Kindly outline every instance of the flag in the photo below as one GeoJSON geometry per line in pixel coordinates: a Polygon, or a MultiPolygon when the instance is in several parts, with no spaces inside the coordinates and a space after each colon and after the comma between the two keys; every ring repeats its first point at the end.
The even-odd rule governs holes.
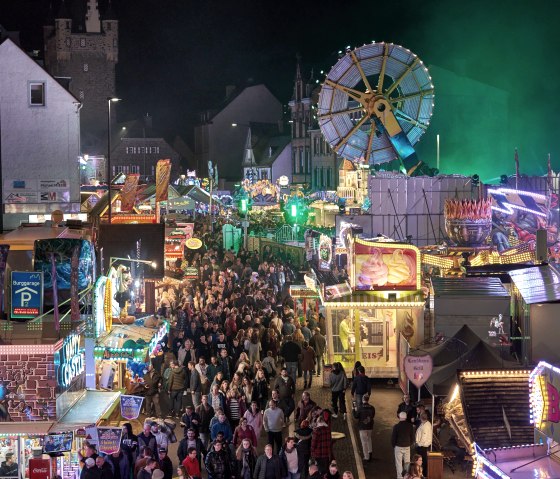
{"type": "Polygon", "coordinates": [[[7,258],[10,247],[9,245],[0,245],[0,307],[0,311],[5,311],[4,304],[4,286],[5,274],[6,270],[7,258]]]}
{"type": "Polygon", "coordinates": [[[167,201],[168,197],[168,190],[170,178],[171,166],[171,160],[167,159],[163,159],[158,161],[156,168],[156,202],[167,201]]]}
{"type": "Polygon", "coordinates": [[[506,413],[504,408],[502,405],[503,419],[504,423],[510,439],[510,441],[512,437],[511,432],[511,427],[506,415],[506,413]]]}
{"type": "Polygon", "coordinates": [[[128,174],[125,179],[125,181],[121,191],[121,211],[126,212],[131,211],[135,204],[136,197],[136,193],[139,180],[139,174],[128,174]]]}
{"type": "Polygon", "coordinates": [[[73,249],[71,260],[70,281],[70,291],[71,301],[70,305],[71,307],[71,321],[80,321],[79,290],[79,263],[81,248],[81,244],[77,244],[73,249]]]}
{"type": "Polygon", "coordinates": [[[514,160],[515,160],[516,176],[516,190],[517,188],[517,181],[519,177],[519,162],[518,151],[516,147],[515,151],[514,160]]]}
{"type": "Polygon", "coordinates": [[[51,265],[51,275],[53,295],[53,307],[54,323],[56,331],[60,331],[60,323],[58,303],[57,273],[56,266],[55,253],[50,253],[51,265]]]}

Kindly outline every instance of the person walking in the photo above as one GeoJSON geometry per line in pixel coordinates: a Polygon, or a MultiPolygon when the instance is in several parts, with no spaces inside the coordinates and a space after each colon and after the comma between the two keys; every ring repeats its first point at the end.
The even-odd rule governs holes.
{"type": "Polygon", "coordinates": [[[276,379],[272,388],[278,392],[279,400],[279,407],[283,410],[285,422],[288,422],[291,415],[295,408],[294,393],[295,395],[295,382],[289,374],[289,372],[286,367],[282,368],[280,376],[276,378],[276,379]]]}
{"type": "Polygon", "coordinates": [[[280,355],[284,358],[285,362],[285,366],[287,370],[288,374],[292,378],[294,385],[294,390],[297,378],[297,374],[298,364],[300,358],[301,352],[301,348],[293,339],[291,335],[287,335],[284,343],[281,348],[280,355]]]}
{"type": "Polygon", "coordinates": [[[143,428],[143,432],[137,436],[137,441],[139,450],[141,450],[143,455],[146,448],[150,449],[152,456],[150,457],[155,457],[155,451],[157,451],[157,442],[156,438],[152,432],[151,426],[151,422],[145,422],[143,428]]]}
{"type": "Polygon", "coordinates": [[[322,475],[328,473],[328,464],[332,457],[332,442],[331,431],[322,414],[318,416],[315,427],[312,434],[311,449],[311,457],[315,459],[322,475]]]}
{"type": "Polygon", "coordinates": [[[263,415],[256,401],[251,401],[251,407],[247,409],[243,417],[243,418],[247,420],[247,424],[253,428],[256,437],[258,442],[263,426],[263,415]]]}
{"type": "Polygon", "coordinates": [[[151,362],[148,365],[147,372],[143,377],[144,381],[145,411],[147,416],[150,417],[155,414],[157,418],[162,418],[160,403],[159,389],[161,381],[161,376],[158,371],[154,368],[151,362]]]}
{"type": "Polygon", "coordinates": [[[307,341],[304,341],[302,351],[301,367],[303,372],[304,385],[304,389],[310,388],[312,383],[313,374],[315,367],[315,350],[311,347],[307,341]]]}
{"type": "Polygon", "coordinates": [[[199,424],[199,436],[204,446],[207,448],[210,434],[210,422],[215,413],[213,407],[209,403],[207,394],[201,397],[201,404],[196,408],[195,413],[198,415],[200,423],[199,424]]]}
{"type": "Polygon", "coordinates": [[[365,369],[362,365],[357,368],[357,373],[353,379],[351,389],[351,393],[355,401],[356,407],[358,409],[363,405],[362,398],[366,393],[369,397],[371,394],[371,384],[369,379],[365,373],[365,369]]]}
{"type": "Polygon", "coordinates": [[[313,335],[309,342],[315,353],[315,360],[317,376],[321,376],[321,369],[324,364],[324,355],[326,348],[326,338],[321,333],[320,328],[316,327],[313,335]]]}
{"type": "Polygon", "coordinates": [[[181,466],[184,467],[188,477],[192,477],[194,479],[201,479],[201,468],[200,463],[197,457],[197,451],[195,447],[189,447],[187,451],[187,456],[181,461],[181,466]]]}
{"type": "Polygon", "coordinates": [[[300,479],[301,475],[300,472],[301,462],[299,458],[299,453],[296,447],[296,438],[290,436],[285,439],[283,448],[280,451],[279,455],[282,465],[283,470],[286,471],[284,475],[285,479],[300,479]]]}
{"type": "Polygon", "coordinates": [[[253,479],[253,475],[255,470],[257,458],[256,448],[251,443],[250,439],[244,438],[236,450],[235,457],[235,461],[236,465],[235,470],[235,477],[239,479],[253,479]]]}
{"type": "Polygon", "coordinates": [[[273,447],[271,444],[267,444],[264,449],[264,453],[257,459],[253,476],[253,479],[281,479],[286,476],[282,470],[280,458],[276,455],[273,454],[273,447]]]}
{"type": "Polygon", "coordinates": [[[227,479],[231,478],[232,471],[231,470],[231,465],[228,453],[220,440],[216,440],[205,458],[205,464],[208,475],[208,479],[227,479]]]}
{"type": "Polygon", "coordinates": [[[310,412],[318,405],[311,399],[309,391],[304,391],[302,394],[301,399],[298,404],[295,413],[295,424],[300,425],[302,421],[308,419],[310,412]]]}
{"type": "Polygon", "coordinates": [[[410,462],[410,449],[415,440],[413,424],[409,421],[407,421],[407,414],[404,410],[399,413],[399,421],[393,428],[391,440],[391,444],[394,450],[396,469],[396,475],[397,479],[401,479],[402,475],[403,467],[410,462]]]}
{"type": "Polygon", "coordinates": [[[184,368],[182,367],[176,359],[171,362],[171,370],[167,385],[171,403],[171,409],[168,417],[180,417],[182,409],[182,398],[185,387],[186,375],[184,368]]]}
{"type": "Polygon", "coordinates": [[[358,409],[357,414],[359,435],[361,441],[364,461],[371,462],[372,458],[372,434],[374,425],[375,411],[374,406],[369,403],[370,396],[366,394],[361,397],[362,401],[362,405],[358,409]]]}
{"type": "Polygon", "coordinates": [[[346,374],[340,362],[335,362],[329,378],[329,383],[331,390],[333,412],[332,416],[337,419],[339,410],[343,415],[344,419],[346,419],[346,412],[345,393],[347,381],[346,374]]]}
{"type": "Polygon", "coordinates": [[[191,393],[192,401],[194,408],[198,407],[201,403],[202,390],[202,386],[199,372],[195,369],[195,364],[193,361],[189,361],[188,364],[189,384],[189,388],[191,393]]]}
{"type": "Polygon", "coordinates": [[[416,453],[422,457],[422,465],[423,475],[427,477],[428,475],[427,453],[432,443],[433,435],[432,423],[428,420],[428,416],[426,412],[422,412],[420,416],[420,425],[417,429],[416,434],[416,453]]]}
{"type": "Polygon", "coordinates": [[[277,406],[276,401],[272,400],[269,403],[269,408],[264,411],[263,418],[263,426],[268,435],[268,444],[276,446],[278,452],[282,446],[282,430],[284,423],[284,412],[277,406]]]}

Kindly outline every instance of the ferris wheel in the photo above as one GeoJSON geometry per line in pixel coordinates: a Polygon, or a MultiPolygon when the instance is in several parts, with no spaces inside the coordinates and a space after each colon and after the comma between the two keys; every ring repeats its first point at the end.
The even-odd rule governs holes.
{"type": "Polygon", "coordinates": [[[426,167],[417,158],[414,147],[428,127],[434,106],[434,88],[428,70],[415,54],[401,46],[383,42],[365,45],[352,50],[348,48],[345,55],[338,61],[326,76],[319,95],[318,106],[318,121],[324,137],[336,153],[349,160],[374,165],[400,159],[408,175],[426,174],[426,167]]]}

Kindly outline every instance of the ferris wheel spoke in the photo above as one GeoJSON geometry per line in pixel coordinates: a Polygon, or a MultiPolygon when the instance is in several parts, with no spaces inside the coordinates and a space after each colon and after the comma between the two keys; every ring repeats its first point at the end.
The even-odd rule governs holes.
{"type": "Polygon", "coordinates": [[[359,107],[360,108],[353,108],[332,112],[330,112],[322,115],[318,115],[317,119],[326,119],[331,118],[337,116],[350,114],[357,113],[364,113],[364,112],[363,108],[359,107]]]}
{"type": "Polygon", "coordinates": [[[359,129],[369,118],[366,114],[356,124],[340,141],[333,149],[336,153],[345,144],[359,129]]]}
{"type": "Polygon", "coordinates": [[[393,84],[389,87],[385,93],[385,96],[388,97],[399,85],[402,81],[416,66],[419,62],[420,61],[418,57],[416,57],[412,64],[411,63],[398,79],[395,80],[393,84]]]}
{"type": "Polygon", "coordinates": [[[434,93],[434,89],[430,89],[426,90],[422,90],[412,94],[399,96],[401,97],[388,98],[389,103],[397,103],[403,101],[404,101],[415,98],[421,96],[429,95],[434,93]]]}
{"type": "Polygon", "coordinates": [[[379,76],[377,88],[377,92],[382,93],[382,91],[386,66],[388,55],[388,49],[389,47],[387,43],[385,43],[382,64],[379,76]]]}
{"type": "Polygon", "coordinates": [[[332,81],[333,80],[325,79],[325,85],[327,85],[334,89],[338,90],[345,93],[350,97],[357,101],[365,107],[367,104],[367,100],[372,96],[370,94],[353,89],[349,87],[344,86],[332,81]]]}
{"type": "Polygon", "coordinates": [[[367,91],[372,92],[372,89],[359,61],[357,57],[356,56],[354,51],[351,52],[351,57],[353,61],[354,64],[358,70],[363,81],[367,91]]]}
{"type": "Polygon", "coordinates": [[[368,142],[366,150],[365,163],[369,165],[370,158],[372,151],[372,146],[376,131],[375,122],[371,121],[371,130],[368,138],[368,142]]]}
{"type": "Polygon", "coordinates": [[[424,130],[428,128],[428,124],[423,123],[416,120],[398,109],[395,109],[395,113],[396,117],[400,120],[403,120],[420,128],[424,129],[424,130]]]}

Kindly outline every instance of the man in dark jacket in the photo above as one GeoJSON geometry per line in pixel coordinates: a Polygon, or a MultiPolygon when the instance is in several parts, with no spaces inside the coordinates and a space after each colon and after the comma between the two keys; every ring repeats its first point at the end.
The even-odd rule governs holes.
{"type": "Polygon", "coordinates": [[[197,438],[193,429],[188,429],[184,438],[180,441],[177,452],[178,459],[180,464],[181,464],[188,454],[188,450],[191,448],[195,448],[196,452],[196,457],[199,463],[202,464],[202,456],[206,456],[206,447],[199,438],[197,438]]]}
{"type": "Polygon", "coordinates": [[[202,387],[199,373],[198,372],[195,367],[195,363],[189,360],[188,367],[188,374],[190,375],[189,388],[191,393],[192,399],[193,404],[195,408],[200,404],[201,400],[202,387]]]}
{"type": "Polygon", "coordinates": [[[297,376],[298,361],[299,363],[301,352],[302,354],[301,347],[297,343],[292,340],[292,335],[286,336],[286,340],[282,346],[280,354],[284,358],[288,372],[288,374],[292,379],[295,385],[297,376]]]}
{"type": "Polygon", "coordinates": [[[282,368],[280,376],[276,378],[273,387],[273,389],[277,391],[279,396],[279,403],[278,405],[284,413],[285,421],[289,423],[289,417],[295,408],[295,403],[294,399],[295,391],[295,383],[291,376],[288,375],[288,371],[286,367],[282,368]]]}
{"type": "Polygon", "coordinates": [[[354,377],[351,388],[351,393],[354,398],[357,409],[359,409],[362,405],[362,397],[367,394],[369,397],[371,394],[371,384],[369,378],[365,374],[365,368],[362,366],[358,366],[358,374],[354,377]]]}
{"type": "Polygon", "coordinates": [[[374,424],[375,408],[369,402],[369,394],[362,395],[362,406],[358,408],[357,416],[358,422],[358,427],[362,448],[364,461],[371,462],[372,458],[372,433],[374,424]]]}
{"type": "Polygon", "coordinates": [[[95,459],[97,468],[101,471],[101,479],[114,479],[114,474],[112,464],[106,461],[105,456],[100,455],[95,459]]]}
{"type": "Polygon", "coordinates": [[[232,474],[230,460],[227,451],[225,450],[221,441],[218,440],[214,442],[212,449],[208,453],[205,459],[205,464],[208,475],[208,479],[229,479],[232,474]]]}
{"type": "Polygon", "coordinates": [[[315,353],[316,364],[317,372],[317,376],[320,376],[321,372],[321,368],[324,361],[324,355],[326,348],[326,338],[321,334],[320,329],[316,326],[314,333],[309,342],[315,353]]]}
{"type": "Polygon", "coordinates": [[[409,394],[404,394],[403,398],[403,402],[400,403],[397,410],[397,418],[400,412],[407,412],[407,421],[414,423],[416,415],[416,411],[415,407],[411,402],[409,394]]]}
{"type": "Polygon", "coordinates": [[[80,479],[101,479],[101,471],[96,465],[95,459],[89,457],[85,459],[84,466],[80,474],[80,479]]]}
{"type": "MultiPolygon", "coordinates": [[[[157,466],[157,462],[153,459],[152,458],[148,458],[146,463],[144,467],[139,471],[135,479],[152,479],[152,477],[154,470],[157,466]]],[[[161,474],[160,474],[163,478],[163,474],[160,470],[161,474]]]]}
{"type": "Polygon", "coordinates": [[[121,446],[121,450],[112,454],[112,455],[107,457],[107,462],[110,462],[112,465],[114,473],[114,479],[130,479],[130,465],[128,460],[128,456],[124,453],[121,446]]]}
{"type": "Polygon", "coordinates": [[[300,400],[297,406],[295,414],[295,424],[300,426],[301,421],[306,420],[308,416],[311,411],[317,404],[310,398],[310,394],[308,391],[304,391],[300,400]]]}
{"type": "Polygon", "coordinates": [[[197,436],[199,432],[200,422],[200,418],[198,414],[193,410],[193,405],[187,405],[185,409],[185,414],[182,415],[181,419],[180,424],[184,429],[184,437],[186,437],[188,429],[190,428],[194,430],[197,436]]]}
{"type": "Polygon", "coordinates": [[[151,425],[149,422],[144,424],[143,432],[139,434],[137,438],[139,450],[143,453],[144,449],[147,448],[152,451],[152,458],[155,454],[155,451],[157,451],[157,442],[156,437],[152,434],[151,429],[151,425]]]}
{"type": "Polygon", "coordinates": [[[253,479],[282,479],[282,468],[280,459],[278,455],[273,455],[273,445],[267,444],[262,455],[258,457],[255,467],[255,470],[253,475],[253,479]]]}
{"type": "Polygon", "coordinates": [[[5,461],[1,463],[0,470],[0,477],[18,477],[19,473],[19,467],[17,463],[14,458],[15,457],[13,452],[7,452],[5,456],[5,461]]]}
{"type": "Polygon", "coordinates": [[[410,462],[410,449],[415,440],[413,424],[407,420],[407,414],[404,410],[399,413],[399,422],[393,428],[391,442],[395,455],[397,477],[402,477],[403,467],[410,462]]]}
{"type": "Polygon", "coordinates": [[[173,466],[172,462],[167,453],[167,449],[161,448],[158,451],[158,458],[157,460],[159,469],[163,471],[164,475],[164,479],[172,479],[173,475],[173,466]]]}
{"type": "Polygon", "coordinates": [[[168,381],[168,391],[170,395],[171,405],[171,410],[168,417],[180,417],[182,409],[182,398],[185,386],[186,376],[184,368],[180,366],[177,360],[173,360],[171,363],[171,372],[168,381]]]}
{"type": "Polygon", "coordinates": [[[155,415],[159,418],[162,417],[159,394],[159,388],[161,380],[161,375],[156,371],[151,363],[148,364],[148,372],[144,375],[145,401],[145,412],[148,417],[155,415]]]}

